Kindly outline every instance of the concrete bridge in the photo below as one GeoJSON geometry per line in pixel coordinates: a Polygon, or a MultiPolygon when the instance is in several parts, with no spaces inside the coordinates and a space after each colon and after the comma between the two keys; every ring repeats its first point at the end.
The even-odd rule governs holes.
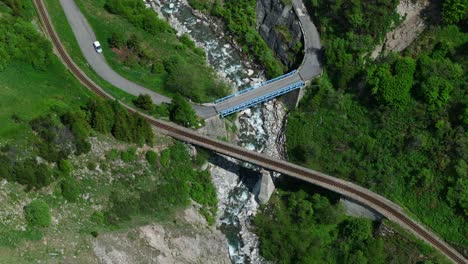
{"type": "MultiPolygon", "coordinates": [[[[468,262],[463,256],[429,229],[411,218],[401,207],[387,199],[369,190],[355,184],[281,160],[276,159],[218,140],[201,135],[192,130],[167,122],[159,120],[147,115],[140,113],[154,128],[170,136],[188,143],[203,147],[218,153],[251,163],[269,170],[275,171],[319,186],[335,192],[352,199],[366,206],[371,208],[388,219],[395,222],[432,246],[456,263],[464,264],[468,262]]],[[[43,2],[43,0],[33,0],[38,12],[38,14],[46,33],[50,36],[51,40],[58,55],[74,76],[85,86],[97,95],[108,99],[115,100],[115,99],[95,83],[78,68],[66,51],[59,39],[53,27],[43,2]]],[[[128,106],[124,105],[128,111],[133,113],[138,111],[128,106]]]]}
{"type": "MultiPolygon", "coordinates": [[[[271,99],[302,87],[316,76],[320,75],[322,71],[318,57],[321,46],[318,32],[307,13],[307,11],[301,0],[293,0],[292,3],[300,22],[304,38],[304,57],[302,63],[298,69],[292,73],[276,78],[243,93],[238,93],[215,104],[192,104],[192,106],[200,117],[207,119],[218,115],[225,116],[271,99]]],[[[90,67],[102,78],[116,87],[130,94],[137,96],[141,94],[149,94],[155,104],[165,103],[169,103],[171,99],[133,82],[126,79],[121,76],[110,67],[103,56],[97,56],[92,43],[97,39],[92,28],[73,0],[59,0],[77,41],[84,56],[90,67]]]]}

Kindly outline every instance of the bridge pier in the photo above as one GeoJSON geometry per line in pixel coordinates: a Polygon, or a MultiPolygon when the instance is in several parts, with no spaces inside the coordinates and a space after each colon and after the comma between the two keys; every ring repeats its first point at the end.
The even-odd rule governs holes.
{"type": "Polygon", "coordinates": [[[257,200],[258,200],[260,204],[264,204],[268,203],[269,200],[275,189],[275,186],[270,172],[263,169],[261,171],[261,177],[257,183],[254,188],[254,192],[257,196],[257,200]]]}
{"type": "Polygon", "coordinates": [[[305,85],[305,86],[301,88],[290,92],[290,93],[283,95],[277,99],[284,103],[288,110],[293,110],[297,108],[301,99],[302,99],[305,94],[305,90],[308,84],[305,85]]]}

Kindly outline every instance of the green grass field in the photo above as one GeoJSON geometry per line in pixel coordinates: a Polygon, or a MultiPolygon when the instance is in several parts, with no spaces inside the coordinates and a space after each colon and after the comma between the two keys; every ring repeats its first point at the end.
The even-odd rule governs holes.
{"type": "MultiPolygon", "coordinates": [[[[108,45],[107,41],[113,32],[125,32],[124,34],[127,38],[134,33],[141,40],[141,44],[145,49],[157,54],[158,61],[154,63],[162,63],[162,61],[176,54],[183,57],[188,66],[196,70],[198,76],[204,81],[216,78],[213,70],[206,64],[205,57],[197,53],[193,50],[184,46],[174,33],[170,32],[162,32],[156,35],[149,34],[143,30],[132,25],[125,19],[119,16],[110,14],[104,10],[104,0],[93,1],[85,0],[77,0],[76,3],[87,18],[103,48],[103,52],[109,65],[118,73],[124,77],[149,89],[170,97],[174,95],[165,85],[167,72],[152,74],[149,67],[136,64],[129,66],[124,64],[111,49],[108,45]]],[[[126,93],[119,90],[100,78],[87,64],[85,59],[80,50],[76,40],[58,0],[45,0],[47,7],[55,28],[60,37],[62,42],[73,59],[86,73],[92,79],[119,99],[123,99],[130,102],[133,97],[125,97],[126,93]]],[[[211,94],[208,86],[201,96],[201,101],[211,101],[217,98],[217,95],[211,94]]]]}
{"type": "Polygon", "coordinates": [[[54,107],[60,107],[64,108],[77,106],[93,95],[81,85],[65,68],[57,59],[56,62],[46,71],[40,71],[33,69],[30,65],[23,63],[13,63],[4,71],[0,73],[0,142],[15,139],[23,139],[30,129],[27,122],[33,118],[49,111],[54,107]],[[15,114],[18,118],[12,118],[15,114]]]}

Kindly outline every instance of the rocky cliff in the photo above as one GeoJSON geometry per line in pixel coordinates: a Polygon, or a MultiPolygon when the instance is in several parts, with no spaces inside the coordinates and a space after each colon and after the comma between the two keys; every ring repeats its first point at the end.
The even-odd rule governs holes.
{"type": "Polygon", "coordinates": [[[288,0],[257,0],[256,13],[257,14],[256,21],[256,28],[272,50],[274,51],[276,56],[289,68],[292,69],[298,66],[301,62],[303,53],[302,48],[303,46],[302,33],[298,19],[290,3],[286,4],[288,0]]]}

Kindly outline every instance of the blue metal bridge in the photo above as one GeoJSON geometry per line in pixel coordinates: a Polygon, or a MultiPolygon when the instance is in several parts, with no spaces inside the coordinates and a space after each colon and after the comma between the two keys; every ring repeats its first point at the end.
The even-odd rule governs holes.
{"type": "Polygon", "coordinates": [[[305,83],[302,81],[300,81],[293,84],[292,84],[280,89],[269,93],[250,100],[230,108],[221,111],[220,114],[223,118],[233,113],[238,112],[255,105],[258,104],[268,101],[276,97],[280,96],[289,92],[300,88],[304,86],[305,83]]]}
{"type": "Polygon", "coordinates": [[[236,93],[217,100],[214,102],[215,106],[214,107],[219,115],[224,118],[229,115],[243,110],[250,107],[267,101],[292,91],[303,87],[305,84],[297,70],[295,70],[286,74],[242,90],[236,93]]]}

